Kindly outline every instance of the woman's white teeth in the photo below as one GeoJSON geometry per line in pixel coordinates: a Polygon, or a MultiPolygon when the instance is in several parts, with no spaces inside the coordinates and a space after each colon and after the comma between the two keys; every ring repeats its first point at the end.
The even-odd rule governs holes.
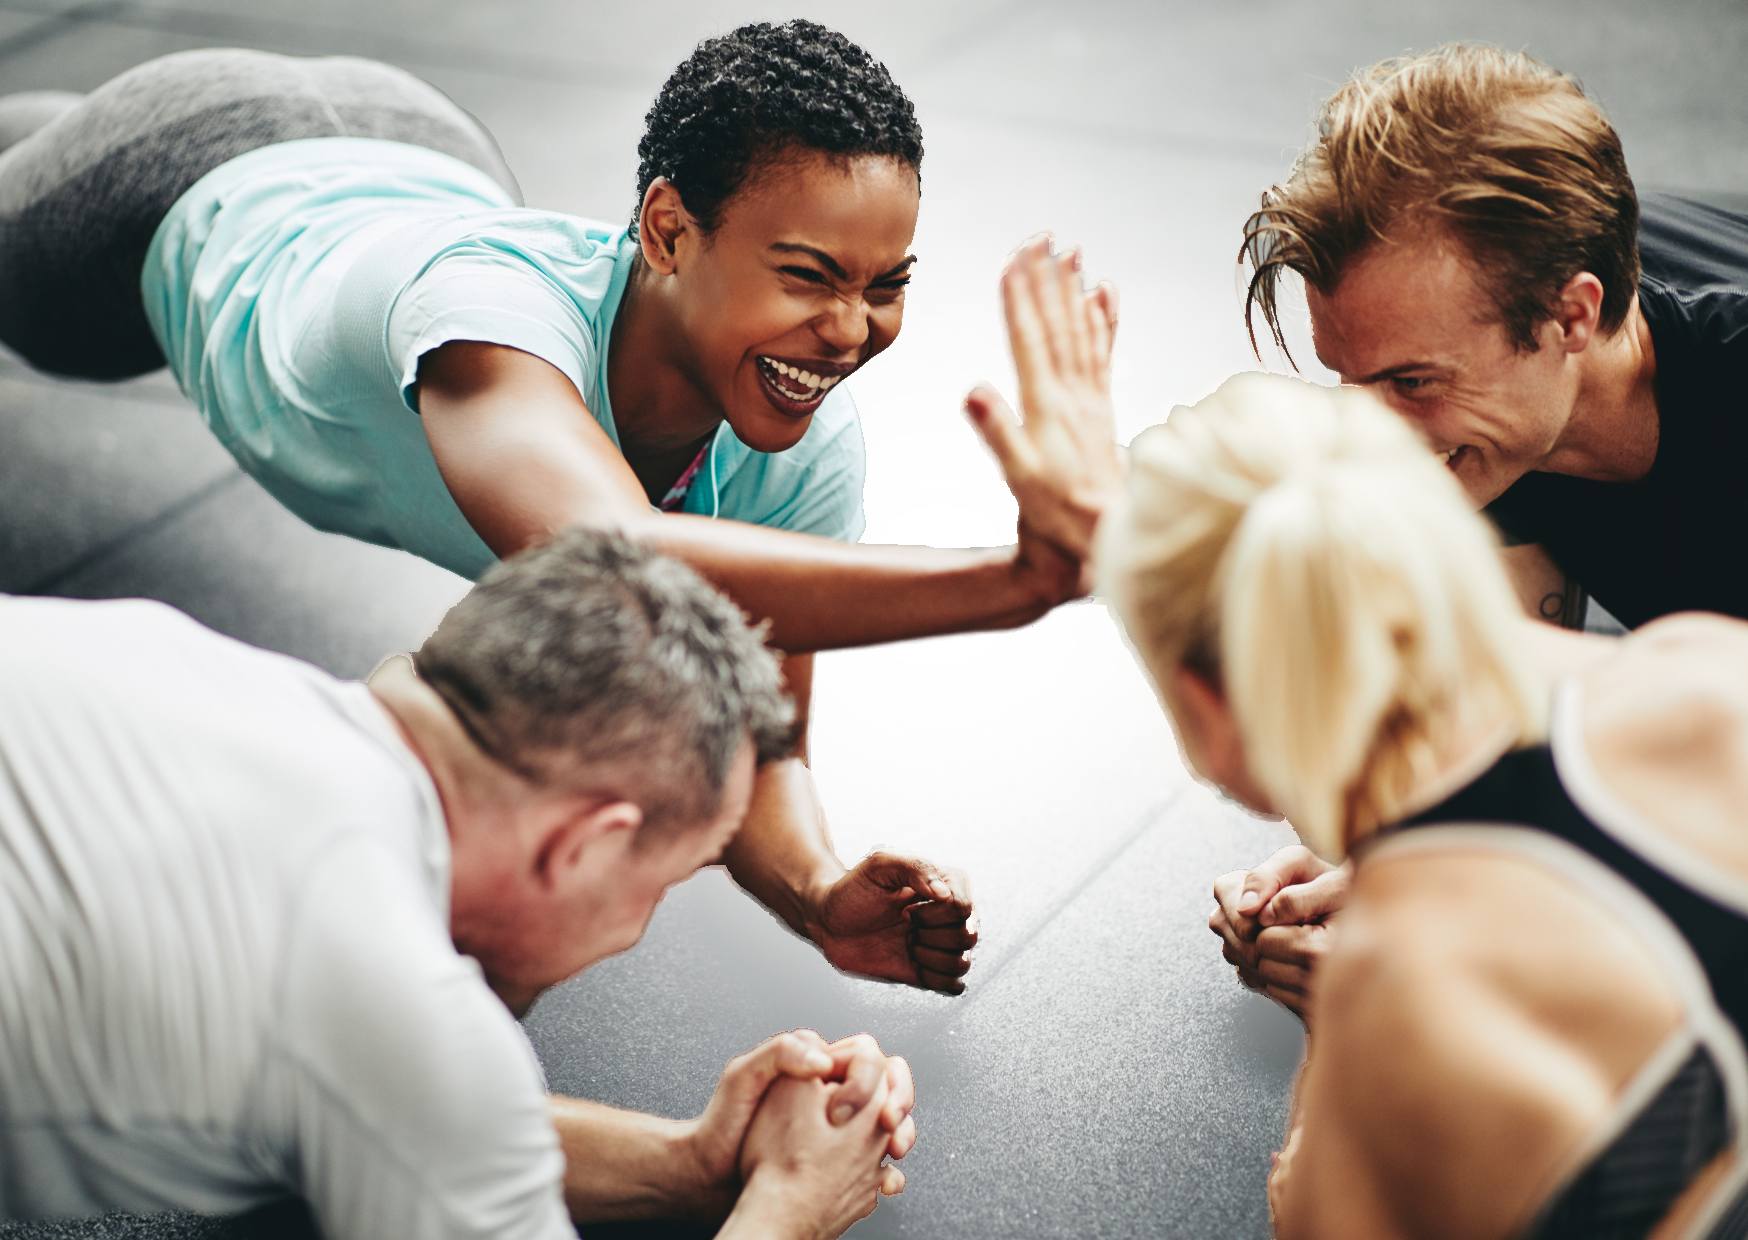
{"type": "MultiPolygon", "coordinates": [[[[760,357],[760,362],[776,373],[807,389],[801,399],[828,390],[839,382],[843,376],[835,375],[823,377],[800,368],[792,366],[768,357],[760,357]]],[[[784,388],[787,395],[792,389],[784,388]]]]}
{"type": "Polygon", "coordinates": [[[1445,464],[1449,465],[1461,450],[1461,446],[1447,450],[1440,454],[1445,464]]]}

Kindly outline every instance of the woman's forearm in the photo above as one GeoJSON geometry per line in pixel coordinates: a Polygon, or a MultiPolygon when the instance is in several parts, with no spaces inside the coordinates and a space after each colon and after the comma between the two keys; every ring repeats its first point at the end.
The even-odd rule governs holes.
{"type": "Polygon", "coordinates": [[[746,819],[722,859],[737,883],[782,918],[795,932],[814,938],[813,915],[825,891],[845,873],[843,864],[833,850],[809,770],[799,757],[770,764],[760,771],[746,819]]]}
{"type": "Polygon", "coordinates": [[[1073,566],[1032,563],[1016,548],[947,550],[928,547],[856,545],[738,522],[685,515],[652,513],[626,530],[633,538],[690,564],[737,601],[754,619],[770,621],[772,645],[787,651],[825,650],[969,631],[1013,627],[1029,623],[1076,593],[1076,572],[1073,566]]]}
{"type": "Polygon", "coordinates": [[[420,367],[421,420],[443,479],[462,514],[496,555],[509,556],[573,526],[616,530],[692,565],[759,619],[771,620],[773,644],[786,651],[809,651],[1024,624],[1078,592],[1080,567],[1028,535],[1016,548],[973,550],[858,545],[730,520],[655,512],[628,464],[579,400],[568,379],[546,363],[511,349],[455,342],[426,356],[420,367]]]}

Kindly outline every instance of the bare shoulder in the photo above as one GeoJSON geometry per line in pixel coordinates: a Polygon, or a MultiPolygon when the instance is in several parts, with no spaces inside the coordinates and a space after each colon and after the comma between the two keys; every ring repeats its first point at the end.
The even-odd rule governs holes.
{"type": "Polygon", "coordinates": [[[1622,643],[1629,646],[1652,646],[1701,642],[1721,648],[1733,647],[1739,657],[1748,659],[1748,622],[1730,616],[1706,612],[1681,612],[1662,617],[1638,628],[1622,643]]]}
{"type": "Polygon", "coordinates": [[[1586,688],[1587,706],[1594,712],[1643,713],[1645,707],[1667,712],[1697,707],[1716,717],[1733,719],[1739,726],[1748,721],[1748,622],[1713,614],[1683,613],[1656,620],[1616,643],[1610,657],[1592,663],[1581,678],[1586,688]]]}
{"type": "MultiPolygon", "coordinates": [[[[1349,915],[1357,913],[1351,935],[1347,924],[1330,955],[1326,986],[1334,995],[1344,988],[1408,1022],[1435,1022],[1448,1015],[1452,990],[1464,990],[1464,1000],[1507,1009],[1558,1035],[1581,1034],[1589,1018],[1602,1014],[1602,1005],[1617,1002],[1622,1010],[1649,1013],[1642,1032],[1653,1039],[1679,1015],[1674,996],[1665,992],[1662,964],[1622,921],[1618,910],[1565,874],[1532,857],[1499,846],[1426,841],[1434,846],[1376,854],[1357,867],[1349,915]]],[[[1582,1036],[1573,1039],[1574,1049],[1583,1050],[1582,1036]]]]}
{"type": "Polygon", "coordinates": [[[1410,1039],[1419,1054],[1467,1060],[1487,1049],[1473,1046],[1474,1019],[1537,1024],[1568,995],[1587,992],[1618,977],[1618,950],[1641,955],[1629,942],[1602,942],[1587,950],[1587,936],[1567,928],[1597,920],[1599,933],[1612,938],[1607,912],[1546,869],[1502,850],[1454,846],[1375,855],[1358,866],[1342,932],[1332,948],[1320,983],[1317,1028],[1344,1031],[1352,1045],[1364,1051],[1410,1039]],[[1564,953],[1570,939],[1577,950],[1546,977],[1542,965],[1564,953]]]}
{"type": "Polygon", "coordinates": [[[1748,842],[1739,830],[1740,805],[1748,804],[1748,623],[1716,615],[1684,614],[1655,621],[1617,644],[1616,651],[1578,677],[1583,689],[1583,737],[1593,768],[1612,794],[1677,844],[1748,879],[1748,842]]]}
{"type": "Polygon", "coordinates": [[[1346,1128],[1341,1137],[1399,1228],[1419,1235],[1512,1235],[1527,1223],[1606,1117],[1620,1089],[1680,1018],[1648,955],[1584,895],[1532,863],[1494,851],[1417,851],[1361,863],[1346,919],[1324,967],[1315,1001],[1313,1047],[1303,1101],[1307,1145],[1317,1127],[1346,1128]],[[1486,1195],[1469,1191],[1476,1182],[1494,1186],[1486,1195]]]}

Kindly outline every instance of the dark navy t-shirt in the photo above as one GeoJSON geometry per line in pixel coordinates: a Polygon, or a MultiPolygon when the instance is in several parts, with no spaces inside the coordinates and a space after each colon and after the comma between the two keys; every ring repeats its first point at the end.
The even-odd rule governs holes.
{"type": "Polygon", "coordinates": [[[1748,322],[1748,199],[1702,201],[1665,194],[1646,194],[1641,198],[1641,306],[1653,338],[1660,431],[1657,455],[1648,476],[1632,483],[1603,482],[1547,473],[1528,473],[1487,509],[1512,541],[1541,544],[1565,573],[1579,582],[1597,602],[1630,628],[1676,611],[1705,610],[1748,618],[1748,565],[1744,565],[1743,538],[1748,530],[1748,322]]]}

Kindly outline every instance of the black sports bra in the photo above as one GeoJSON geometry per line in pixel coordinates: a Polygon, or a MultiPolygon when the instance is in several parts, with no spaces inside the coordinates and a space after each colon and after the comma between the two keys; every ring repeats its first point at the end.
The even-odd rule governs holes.
{"type": "MultiPolygon", "coordinates": [[[[1564,781],[1551,744],[1544,744],[1508,753],[1480,777],[1439,804],[1404,821],[1396,831],[1450,823],[1528,827],[1551,834],[1595,858],[1649,898],[1679,930],[1706,973],[1717,1003],[1743,1038],[1748,1041],[1748,909],[1734,908],[1694,888],[1632,848],[1630,832],[1613,832],[1600,825],[1575,802],[1564,781]]],[[[1748,806],[1743,807],[1743,829],[1748,832],[1748,806]]]]}

